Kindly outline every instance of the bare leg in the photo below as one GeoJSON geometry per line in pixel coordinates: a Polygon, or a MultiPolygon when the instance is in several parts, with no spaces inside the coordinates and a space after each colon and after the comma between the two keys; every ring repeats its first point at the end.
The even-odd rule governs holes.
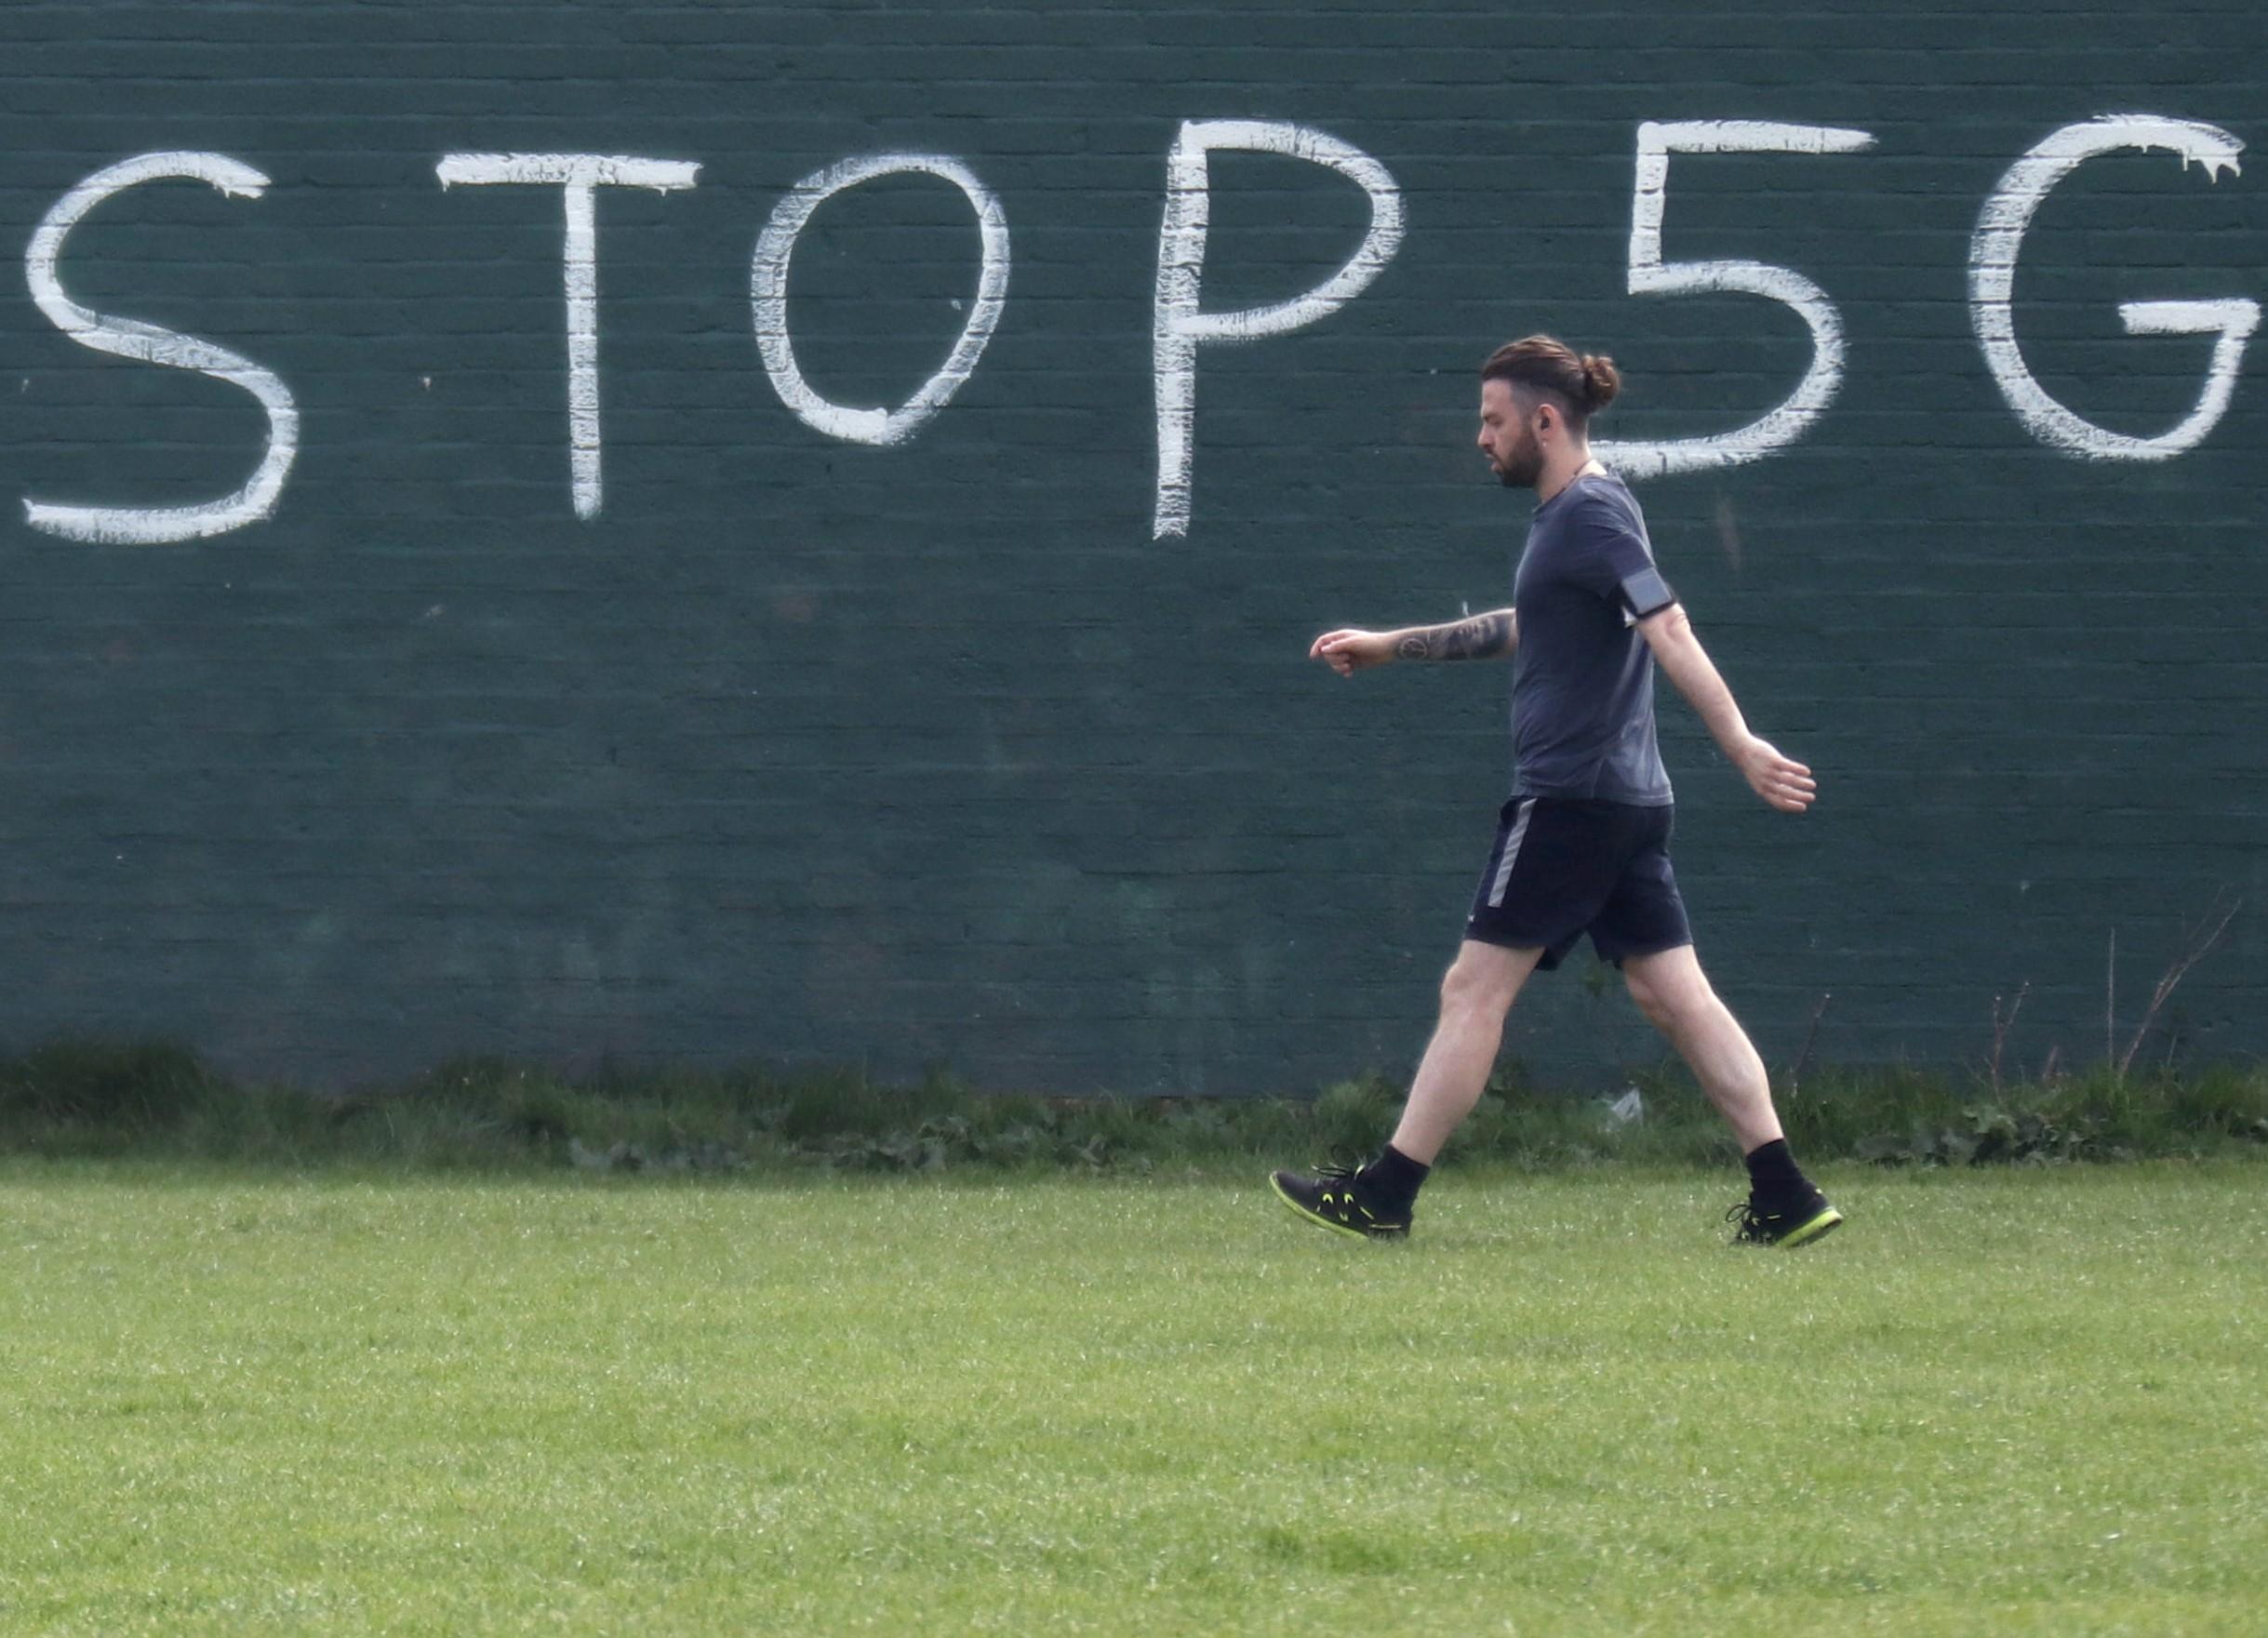
{"type": "Polygon", "coordinates": [[[1507,1012],[1543,952],[1539,949],[1513,950],[1467,939],[1443,980],[1438,1021],[1419,1069],[1392,1142],[1394,1149],[1422,1165],[1431,1165],[1448,1139],[1474,1107],[1493,1069],[1507,1012]]]}
{"type": "Polygon", "coordinates": [[[1732,1126],[1744,1154],[1782,1137],[1763,1063],[1743,1030],[1712,989],[1690,946],[1626,960],[1623,972],[1632,996],[1645,1016],[1668,1037],[1714,1105],[1732,1126]]]}

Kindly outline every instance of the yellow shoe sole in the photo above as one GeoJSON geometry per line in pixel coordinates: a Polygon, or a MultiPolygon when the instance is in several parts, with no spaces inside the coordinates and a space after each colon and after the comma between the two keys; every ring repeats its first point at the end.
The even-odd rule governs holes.
{"type": "Polygon", "coordinates": [[[1844,1222],[1844,1216],[1831,1205],[1810,1219],[1792,1230],[1776,1243],[1780,1247],[1792,1248],[1817,1241],[1844,1222]]]}

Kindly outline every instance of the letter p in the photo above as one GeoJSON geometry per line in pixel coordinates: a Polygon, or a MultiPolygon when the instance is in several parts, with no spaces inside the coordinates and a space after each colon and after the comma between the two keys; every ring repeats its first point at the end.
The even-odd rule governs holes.
{"type": "Polygon", "coordinates": [[[1168,163],[1167,192],[1161,228],[1154,321],[1154,366],[1157,418],[1158,470],[1153,537],[1186,536],[1190,519],[1196,351],[1202,343],[1249,341],[1299,329],[1336,311],[1371,284],[1397,248],[1403,231],[1403,208],[1394,180],[1381,163],[1340,140],[1290,123],[1268,121],[1183,122],[1168,163]],[[1270,153],[1326,166],[1360,185],[1371,202],[1371,222],[1357,251],[1329,279],[1296,299],[1261,308],[1209,313],[1200,310],[1200,288],[1209,215],[1208,153],[1218,148],[1270,153]]]}

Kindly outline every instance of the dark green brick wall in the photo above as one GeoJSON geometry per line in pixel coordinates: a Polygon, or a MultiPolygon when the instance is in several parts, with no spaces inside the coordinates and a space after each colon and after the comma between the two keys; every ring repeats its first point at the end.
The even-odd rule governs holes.
{"type": "MultiPolygon", "coordinates": [[[[1475,361],[1499,340],[1544,327],[1616,354],[1630,381],[1606,435],[1651,440],[1731,430],[1784,397],[1812,354],[1796,315],[1757,297],[1628,294],[1634,143],[1645,121],[1768,120],[1866,130],[1865,153],[1674,158],[1663,254],[1788,265],[1825,289],[1848,337],[1840,394],[1798,442],[1762,461],[1644,483],[1658,552],[1756,726],[1819,769],[1823,802],[1800,822],[1766,812],[1665,700],[1686,887],[1718,984],[1782,1062],[1827,991],[1821,1057],[1980,1061],[1994,994],[2032,984],[2012,1056],[2101,1052],[2106,939],[2116,929],[2128,1024],[2190,919],[2224,888],[2250,904],[2179,997],[2196,1050],[2249,1055],[2268,1045],[2268,871],[2264,341],[2248,350],[2225,417],[2188,453],[2154,462],[2078,459],[2029,433],[1995,386],[1968,313],[1970,236],[2002,176],[2054,130],[2103,114],[2146,113],[2268,137],[2268,58],[2257,7],[1464,6],[293,4],[14,4],[0,14],[0,243],[19,267],[43,218],[90,173],[144,153],[207,152],[266,174],[259,199],[154,181],[99,206],[64,243],[59,275],[78,302],[232,347],[287,382],[300,415],[298,459],[271,516],[203,540],[99,545],[33,528],[14,497],[124,508],[193,504],[243,484],[265,446],[262,411],[235,386],[74,345],[9,275],[0,312],[0,1045],[71,1032],[167,1033],[242,1068],[342,1082],[484,1049],[557,1059],[838,1059],[896,1074],[942,1060],[993,1085],[1254,1092],[1413,1060],[1506,777],[1500,673],[1403,670],[1342,685],[1302,658],[1319,628],[1432,619],[1501,602],[1525,514],[1470,451],[1475,361]],[[816,433],[782,407],[756,353],[749,292],[757,233],[799,179],[877,153],[954,155],[999,199],[1012,242],[1006,308],[967,384],[906,443],[876,448],[816,433]],[[1296,334],[1198,353],[1192,524],[1156,539],[1152,317],[1168,153],[1185,119],[1288,120],[1354,145],[1392,173],[1407,231],[1374,284],[1296,334]],[[559,188],[439,186],[445,154],[585,152],[699,163],[689,191],[598,191],[604,507],[579,519],[569,484],[559,188]]],[[[2198,400],[2211,340],[2123,334],[2120,301],[2268,298],[2268,175],[2187,167],[2164,148],[2092,159],[2053,190],[2029,228],[2013,293],[2025,357],[2048,393],[2114,433],[2162,433],[2198,400]]],[[[976,221],[947,182],[897,177],[835,197],[798,241],[790,292],[797,357],[817,390],[845,404],[899,403],[942,360],[976,294],[976,221]]],[[[1213,156],[1207,311],[1280,301],[1328,276],[1365,232],[1363,193],[1316,165],[1229,152],[1213,156]]],[[[1510,1046],[1552,1079],[1592,1085],[1653,1047],[1624,1005],[1573,971],[1521,1004],[1510,1046]]]]}

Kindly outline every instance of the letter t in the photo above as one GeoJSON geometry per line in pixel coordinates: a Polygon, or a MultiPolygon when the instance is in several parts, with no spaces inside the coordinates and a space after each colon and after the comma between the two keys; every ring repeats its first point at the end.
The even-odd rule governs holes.
{"type": "Polygon", "coordinates": [[[594,189],[601,185],[638,186],[664,192],[694,186],[699,164],[633,157],[561,153],[451,153],[439,160],[435,170],[442,185],[554,184],[565,188],[566,227],[564,254],[572,489],[576,513],[585,519],[595,516],[601,506],[601,445],[598,390],[594,189]]]}

